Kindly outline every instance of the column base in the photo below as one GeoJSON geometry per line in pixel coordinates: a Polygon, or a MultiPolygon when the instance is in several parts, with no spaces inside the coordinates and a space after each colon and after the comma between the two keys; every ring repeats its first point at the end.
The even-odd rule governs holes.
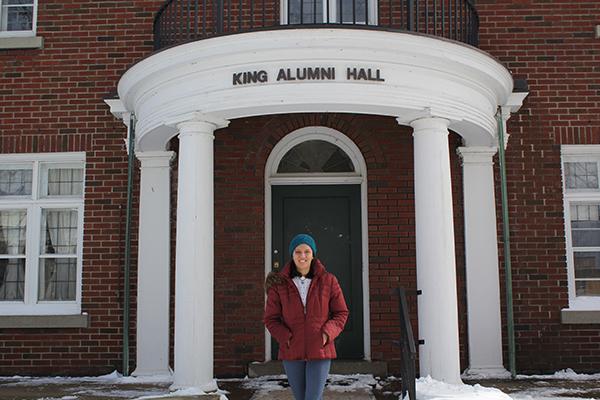
{"type": "Polygon", "coordinates": [[[511,374],[502,366],[490,366],[486,367],[470,367],[466,370],[464,372],[462,376],[463,379],[501,379],[510,378],[511,374]]]}
{"type": "Polygon", "coordinates": [[[152,369],[136,368],[132,373],[131,375],[137,377],[146,377],[150,376],[157,377],[161,377],[170,378],[172,381],[173,372],[170,368],[155,370],[157,369],[152,369]]]}

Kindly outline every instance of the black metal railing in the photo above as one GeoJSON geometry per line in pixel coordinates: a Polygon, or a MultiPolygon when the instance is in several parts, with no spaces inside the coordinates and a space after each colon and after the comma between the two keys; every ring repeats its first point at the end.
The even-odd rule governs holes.
{"type": "MultiPolygon", "coordinates": [[[[416,400],[416,347],[411,324],[409,315],[408,306],[406,298],[406,290],[403,288],[397,288],[395,291],[399,299],[399,305],[401,329],[401,340],[395,343],[401,347],[401,386],[402,388],[401,399],[406,399],[407,392],[410,400],[416,400]]],[[[419,294],[420,292],[415,293],[419,294]]]]}
{"type": "Polygon", "coordinates": [[[331,26],[397,30],[423,33],[446,38],[477,46],[479,21],[477,12],[471,0],[167,0],[159,10],[154,21],[154,48],[158,49],[194,40],[227,34],[240,33],[263,29],[331,26]]]}

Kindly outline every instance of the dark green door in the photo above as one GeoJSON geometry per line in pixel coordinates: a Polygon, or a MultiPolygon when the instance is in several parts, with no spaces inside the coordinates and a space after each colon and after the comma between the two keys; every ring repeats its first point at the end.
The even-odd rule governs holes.
{"type": "MultiPolygon", "coordinates": [[[[360,185],[298,185],[296,186],[273,186],[272,195],[272,227],[273,231],[272,244],[272,257],[273,265],[283,267],[291,258],[288,252],[289,243],[292,237],[299,233],[308,233],[315,238],[317,245],[317,256],[323,263],[328,271],[334,274],[338,279],[350,311],[349,318],[344,331],[335,342],[339,359],[364,359],[363,330],[362,255],[360,185]]],[[[273,349],[272,360],[277,358],[277,343],[273,340],[273,349]]]]}

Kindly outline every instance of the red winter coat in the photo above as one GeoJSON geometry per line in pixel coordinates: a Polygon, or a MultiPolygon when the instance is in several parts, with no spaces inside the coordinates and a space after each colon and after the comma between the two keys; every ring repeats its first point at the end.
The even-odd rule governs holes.
{"type": "Polygon", "coordinates": [[[278,359],[283,360],[307,360],[330,359],[336,358],[336,352],[333,340],[342,332],[349,314],[342,291],[336,278],[333,274],[327,272],[319,260],[315,259],[313,265],[313,276],[307,296],[305,314],[299,291],[290,276],[291,264],[288,263],[280,273],[284,280],[283,284],[273,286],[268,291],[264,319],[266,327],[279,344],[279,352],[278,359]],[[323,347],[322,333],[326,333],[329,339],[323,347]]]}

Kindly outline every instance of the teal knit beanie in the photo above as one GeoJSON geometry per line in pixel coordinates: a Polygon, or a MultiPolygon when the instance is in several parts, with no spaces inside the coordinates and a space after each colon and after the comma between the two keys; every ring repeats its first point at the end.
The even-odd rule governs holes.
{"type": "Polygon", "coordinates": [[[312,250],[314,256],[316,255],[317,249],[315,241],[310,235],[306,234],[297,234],[291,241],[289,247],[289,252],[292,256],[295,248],[301,244],[305,244],[309,246],[312,250]]]}

